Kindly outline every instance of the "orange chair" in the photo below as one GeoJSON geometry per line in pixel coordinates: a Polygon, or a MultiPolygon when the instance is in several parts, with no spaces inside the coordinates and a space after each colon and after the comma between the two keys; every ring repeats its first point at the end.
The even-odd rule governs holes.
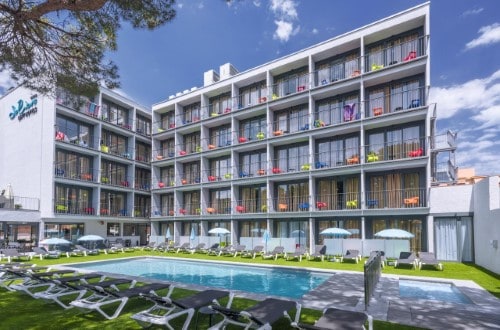
{"type": "Polygon", "coordinates": [[[273,134],[275,136],[279,136],[283,135],[283,130],[276,130],[278,131],[274,131],[273,134]]]}
{"type": "Polygon", "coordinates": [[[209,207],[208,209],[207,207],[207,211],[210,215],[211,214],[217,213],[216,212],[215,208],[209,207]]]}
{"type": "Polygon", "coordinates": [[[405,206],[417,206],[419,203],[419,198],[418,196],[414,196],[414,197],[405,198],[404,201],[405,206]]]}
{"type": "Polygon", "coordinates": [[[347,164],[359,164],[359,156],[355,155],[357,156],[353,156],[347,159],[347,164]]]}
{"type": "Polygon", "coordinates": [[[283,212],[286,211],[287,211],[288,207],[288,205],[286,204],[280,204],[282,203],[278,204],[278,207],[279,211],[283,212]]]}
{"type": "Polygon", "coordinates": [[[265,175],[266,173],[264,169],[259,169],[257,172],[258,175],[265,175]]]}
{"type": "Polygon", "coordinates": [[[216,148],[216,146],[212,144],[209,144],[208,147],[208,149],[212,150],[216,148]]]}
{"type": "Polygon", "coordinates": [[[374,108],[373,111],[374,116],[378,116],[383,114],[383,110],[382,107],[376,107],[378,108],[374,108]]]}

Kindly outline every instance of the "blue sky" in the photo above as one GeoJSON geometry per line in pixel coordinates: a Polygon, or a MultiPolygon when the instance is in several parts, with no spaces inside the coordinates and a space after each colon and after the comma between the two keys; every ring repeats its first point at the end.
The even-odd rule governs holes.
{"type": "MultiPolygon", "coordinates": [[[[408,0],[352,0],[348,1],[312,0],[237,0],[229,4],[222,0],[176,0],[177,16],[172,22],[154,31],[133,30],[125,24],[119,33],[118,51],[108,55],[119,65],[121,78],[121,92],[140,103],[148,106],[166,100],[168,96],[195,86],[203,86],[203,73],[210,69],[218,70],[220,65],[230,61],[240,72],[310,46],[424,2],[408,0]]],[[[437,102],[438,132],[444,132],[448,129],[458,132],[458,150],[456,160],[458,167],[474,167],[478,175],[500,175],[500,1],[490,0],[433,0],[431,6],[431,102],[437,102]]],[[[0,73],[0,86],[8,87],[10,80],[0,73]]]]}

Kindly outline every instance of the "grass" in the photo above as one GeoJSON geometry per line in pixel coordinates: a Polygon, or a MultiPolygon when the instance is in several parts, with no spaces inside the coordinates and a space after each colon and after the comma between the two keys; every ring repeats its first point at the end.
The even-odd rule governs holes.
{"type": "MultiPolygon", "coordinates": [[[[146,308],[151,304],[141,299],[131,299],[127,304],[119,317],[113,320],[106,320],[98,313],[83,314],[79,311],[74,309],[64,310],[56,305],[33,299],[25,294],[17,292],[9,292],[0,288],[0,309],[3,315],[10,316],[2,318],[2,329],[140,329],[140,326],[129,316],[146,308]]],[[[302,262],[279,260],[271,260],[225,257],[217,257],[200,254],[167,254],[155,251],[137,251],[132,252],[93,256],[40,260],[33,260],[37,265],[42,266],[114,259],[128,257],[151,256],[172,256],[193,259],[235,261],[242,263],[264,264],[305,268],[326,269],[330,270],[363,271],[363,263],[338,263],[302,260],[302,262]]],[[[409,269],[399,269],[389,266],[382,271],[386,274],[407,275],[455,279],[472,280],[500,299],[500,275],[488,271],[476,265],[450,262],[444,262],[444,271],[439,271],[429,268],[421,271],[409,269]]],[[[321,316],[321,311],[303,308],[301,315],[301,322],[312,323],[321,316]]],[[[378,330],[395,329],[418,329],[418,328],[380,321],[374,321],[374,328],[378,330]]],[[[248,299],[234,298],[233,308],[240,309],[250,306],[256,302],[248,299]]],[[[178,298],[192,294],[190,290],[175,288],[172,298],[178,298]]],[[[291,325],[284,319],[275,325],[273,329],[289,329],[291,325]]],[[[198,328],[206,327],[208,323],[207,316],[199,316],[198,328]]],[[[174,324],[177,328],[181,326],[182,322],[174,324]]],[[[193,320],[190,329],[195,329],[193,320]]]]}

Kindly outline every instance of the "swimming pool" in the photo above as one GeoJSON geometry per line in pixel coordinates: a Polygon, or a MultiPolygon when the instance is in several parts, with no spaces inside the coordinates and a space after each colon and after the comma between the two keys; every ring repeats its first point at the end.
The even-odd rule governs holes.
{"type": "Polygon", "coordinates": [[[399,280],[400,297],[406,297],[422,299],[435,300],[454,303],[471,304],[473,303],[471,299],[465,295],[454,285],[450,283],[431,282],[427,281],[403,280],[399,280]]]}
{"type": "Polygon", "coordinates": [[[321,284],[334,274],[279,268],[271,268],[193,261],[186,261],[174,259],[146,258],[142,259],[133,259],[99,262],[71,265],[72,267],[101,272],[106,272],[176,282],[243,291],[247,292],[293,298],[299,298],[321,284]]]}

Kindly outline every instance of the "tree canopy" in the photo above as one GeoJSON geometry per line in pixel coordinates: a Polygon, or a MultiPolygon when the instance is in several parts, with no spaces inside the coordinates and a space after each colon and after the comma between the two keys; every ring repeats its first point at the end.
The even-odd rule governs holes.
{"type": "Polygon", "coordinates": [[[74,94],[92,95],[97,92],[99,84],[103,83],[111,89],[119,86],[118,67],[111,61],[105,61],[105,52],[117,50],[117,34],[122,22],[129,22],[133,28],[154,29],[172,20],[176,13],[173,7],[175,0],[53,0],[36,1],[15,0],[0,0],[0,70],[8,70],[15,81],[43,93],[53,93],[55,86],[61,86],[74,94]]]}

